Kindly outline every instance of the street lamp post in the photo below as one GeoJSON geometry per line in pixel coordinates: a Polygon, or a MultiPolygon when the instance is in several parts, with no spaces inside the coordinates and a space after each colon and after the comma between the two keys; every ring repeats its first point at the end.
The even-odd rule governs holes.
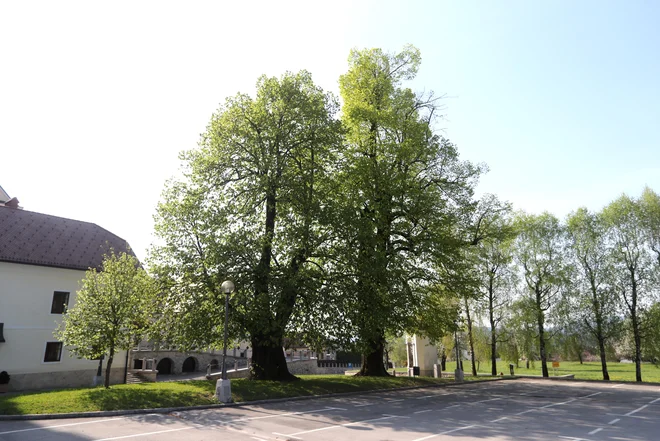
{"type": "Polygon", "coordinates": [[[221,379],[216,382],[216,396],[219,402],[228,403],[232,402],[230,381],[227,377],[226,362],[226,356],[228,340],[228,330],[229,308],[229,299],[235,288],[234,282],[227,280],[222,283],[221,288],[222,291],[225,295],[225,312],[224,335],[222,366],[222,372],[221,379]]]}

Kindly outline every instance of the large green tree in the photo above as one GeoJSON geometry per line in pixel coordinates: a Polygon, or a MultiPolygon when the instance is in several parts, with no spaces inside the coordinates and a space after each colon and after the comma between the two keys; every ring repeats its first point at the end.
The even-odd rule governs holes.
{"type": "MultiPolygon", "coordinates": [[[[607,226],[601,214],[590,213],[586,208],[581,208],[568,216],[567,223],[570,253],[576,270],[572,282],[574,295],[569,302],[568,315],[573,323],[570,328],[585,329],[596,339],[601,361],[601,367],[604,381],[610,379],[607,367],[606,348],[610,340],[617,337],[620,331],[619,309],[620,303],[618,295],[612,287],[609,279],[612,271],[611,260],[611,245],[607,235],[607,226]]],[[[578,338],[571,341],[583,341],[578,338]]]]}
{"type": "Polygon", "coordinates": [[[230,304],[231,329],[234,336],[243,335],[250,339],[252,350],[251,376],[256,379],[285,380],[295,378],[288,371],[282,347],[287,330],[299,335],[300,325],[306,316],[321,314],[314,299],[322,285],[319,275],[319,250],[330,237],[324,219],[327,196],[334,191],[329,185],[335,154],[341,139],[340,122],[333,117],[338,107],[335,100],[314,84],[309,73],[302,71],[296,74],[287,73],[280,78],[262,77],[258,80],[256,95],[239,94],[231,98],[213,115],[198,148],[182,154],[185,178],[170,184],[165,191],[156,216],[156,232],[161,242],[153,251],[153,267],[167,289],[160,319],[161,337],[180,347],[219,347],[222,343],[222,327],[224,304],[220,286],[225,278],[233,279],[237,288],[230,304]]]}
{"type": "Polygon", "coordinates": [[[344,315],[357,334],[359,348],[365,356],[360,375],[387,375],[382,362],[386,334],[398,335],[416,320],[418,309],[429,292],[437,291],[438,275],[433,267],[452,266],[459,257],[462,244],[456,227],[461,209],[470,202],[474,180],[479,173],[479,168],[460,160],[455,146],[434,131],[433,126],[438,109],[437,101],[431,96],[422,96],[402,86],[402,81],[415,78],[421,59],[418,49],[408,46],[398,54],[388,54],[379,49],[353,50],[349,57],[349,70],[340,79],[340,90],[343,101],[342,120],[347,131],[342,167],[338,177],[341,184],[341,201],[338,206],[343,218],[338,230],[338,268],[346,276],[342,283],[344,315]]]}
{"type": "Polygon", "coordinates": [[[478,305],[478,312],[485,317],[490,328],[490,345],[491,371],[492,375],[497,375],[497,357],[498,351],[497,344],[503,340],[506,336],[500,336],[500,325],[505,318],[511,306],[518,281],[513,263],[513,241],[515,237],[511,219],[505,216],[498,216],[492,226],[505,234],[490,237],[480,242],[476,251],[477,257],[475,272],[479,280],[479,287],[480,293],[478,305]]]}
{"type": "Polygon", "coordinates": [[[80,290],[77,294],[75,305],[64,314],[62,323],[56,331],[57,338],[63,342],[73,355],[90,359],[96,359],[107,354],[105,381],[105,387],[109,388],[111,370],[114,356],[117,351],[130,349],[144,335],[151,322],[157,293],[157,285],[140,265],[136,257],[127,253],[116,254],[112,252],[104,258],[101,270],[91,269],[87,271],[80,290]]]}
{"type": "Polygon", "coordinates": [[[647,244],[647,237],[644,228],[644,217],[642,207],[639,201],[626,195],[623,195],[604,208],[603,215],[608,227],[608,234],[613,246],[611,254],[613,283],[621,296],[626,307],[633,338],[634,350],[634,358],[636,366],[636,381],[642,382],[641,366],[643,330],[641,317],[645,308],[649,306],[650,296],[652,292],[652,259],[647,244]]]}
{"type": "Polygon", "coordinates": [[[527,305],[532,307],[536,322],[538,335],[538,347],[543,376],[548,377],[547,359],[548,319],[552,317],[557,305],[561,300],[561,295],[566,284],[567,268],[565,231],[558,219],[549,213],[545,212],[539,215],[525,214],[519,214],[517,221],[516,258],[521,267],[522,276],[524,281],[523,297],[529,301],[527,305]]]}

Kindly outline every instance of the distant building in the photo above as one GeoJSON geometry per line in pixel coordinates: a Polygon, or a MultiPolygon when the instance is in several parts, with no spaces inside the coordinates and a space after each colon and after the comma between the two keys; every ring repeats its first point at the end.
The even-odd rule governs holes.
{"type": "MultiPolygon", "coordinates": [[[[80,282],[89,268],[100,269],[105,254],[112,248],[119,253],[130,249],[126,241],[95,224],[28,211],[20,208],[16,198],[11,198],[0,186],[0,371],[6,371],[11,375],[10,390],[37,389],[91,385],[99,362],[71,357],[68,351],[53,335],[66,309],[74,306],[80,282]]],[[[111,383],[123,383],[125,376],[125,364],[128,360],[126,352],[119,352],[115,358],[117,367],[112,369],[111,383]]]]}

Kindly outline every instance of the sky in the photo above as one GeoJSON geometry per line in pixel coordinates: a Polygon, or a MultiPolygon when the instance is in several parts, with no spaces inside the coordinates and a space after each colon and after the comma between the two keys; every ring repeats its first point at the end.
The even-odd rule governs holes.
{"type": "Polygon", "coordinates": [[[320,87],[338,94],[338,77],[346,71],[349,49],[377,47],[395,53],[408,43],[420,48],[423,63],[411,89],[444,95],[444,117],[437,128],[458,147],[462,159],[487,164],[490,170],[480,181],[477,193],[494,193],[518,209],[534,213],[548,211],[562,218],[582,205],[596,211],[623,193],[638,196],[646,184],[660,193],[660,21],[660,3],[652,0],[590,1],[444,1],[208,1],[41,1],[0,1],[0,185],[27,210],[95,223],[127,240],[142,260],[152,242],[153,215],[166,181],[180,172],[179,152],[195,148],[213,113],[227,96],[254,92],[257,77],[307,69],[320,87]]]}

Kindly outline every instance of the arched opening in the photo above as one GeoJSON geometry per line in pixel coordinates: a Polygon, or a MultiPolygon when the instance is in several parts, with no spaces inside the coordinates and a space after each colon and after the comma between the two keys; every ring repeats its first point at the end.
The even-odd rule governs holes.
{"type": "Polygon", "coordinates": [[[169,375],[173,373],[173,363],[171,359],[167,358],[162,358],[157,364],[158,375],[169,375]]]}
{"type": "Polygon", "coordinates": [[[186,373],[187,372],[195,372],[196,370],[196,366],[197,364],[195,358],[191,357],[189,357],[184,360],[182,368],[182,372],[186,373]]]}

